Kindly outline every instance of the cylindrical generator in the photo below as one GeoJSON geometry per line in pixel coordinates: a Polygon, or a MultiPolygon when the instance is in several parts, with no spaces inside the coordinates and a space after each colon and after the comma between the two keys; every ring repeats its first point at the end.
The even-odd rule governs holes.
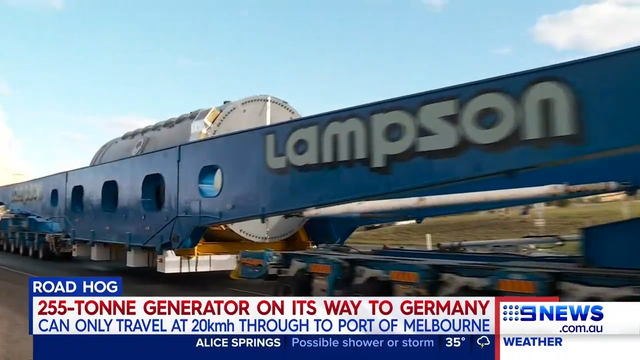
{"type": "Polygon", "coordinates": [[[139,129],[128,132],[121,136],[108,142],[100,148],[93,158],[90,165],[96,165],[137,155],[177,146],[192,141],[208,138],[227,133],[245,130],[261,126],[278,123],[298,118],[301,116],[286,102],[275,97],[264,95],[259,95],[232,102],[228,101],[217,107],[196,110],[186,114],[139,129]]]}
{"type": "MultiPolygon", "coordinates": [[[[300,114],[286,102],[275,97],[266,95],[258,95],[231,102],[227,101],[217,107],[198,110],[139,129],[134,130],[108,142],[100,148],[91,161],[91,166],[176,146],[192,141],[214,137],[220,135],[283,122],[299,118],[300,114]]],[[[293,218],[287,219],[280,216],[266,219],[265,223],[259,219],[216,227],[216,238],[223,240],[247,240],[260,243],[276,242],[289,238],[303,226],[305,220],[293,218]],[[233,234],[226,231],[231,230],[233,234]]]]}

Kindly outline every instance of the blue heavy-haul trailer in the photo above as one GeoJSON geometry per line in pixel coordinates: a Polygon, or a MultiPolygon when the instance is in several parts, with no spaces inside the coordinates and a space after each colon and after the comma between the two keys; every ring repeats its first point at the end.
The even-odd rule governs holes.
{"type": "Polygon", "coordinates": [[[554,295],[573,300],[636,300],[640,271],[637,236],[640,225],[638,218],[583,229],[581,256],[527,256],[497,252],[466,252],[454,247],[439,250],[389,249],[354,251],[343,245],[356,228],[367,225],[498,208],[618,191],[634,194],[640,182],[640,125],[636,120],[636,97],[640,90],[640,48],[633,48],[600,56],[302,118],[287,102],[271,96],[256,96],[193,112],[126,134],[105,144],[87,167],[0,188],[0,231],[3,250],[46,259],[75,256],[100,261],[121,261],[132,267],[154,267],[166,273],[233,271],[233,277],[274,279],[274,292],[279,295],[539,295],[554,295]]]}

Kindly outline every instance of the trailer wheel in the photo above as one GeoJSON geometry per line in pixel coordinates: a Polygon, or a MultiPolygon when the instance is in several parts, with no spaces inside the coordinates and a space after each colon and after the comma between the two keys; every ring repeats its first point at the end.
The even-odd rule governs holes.
{"type": "Polygon", "coordinates": [[[393,296],[393,283],[390,281],[384,281],[377,278],[369,278],[363,283],[358,285],[354,285],[351,292],[351,295],[356,296],[393,296]]]}
{"type": "Polygon", "coordinates": [[[42,244],[38,246],[38,259],[43,260],[49,260],[51,259],[53,254],[52,253],[48,247],[43,244],[42,244]]]}
{"type": "Polygon", "coordinates": [[[9,245],[8,240],[4,240],[2,244],[2,250],[5,252],[9,252],[10,247],[10,243],[9,245]]]}
{"type": "Polygon", "coordinates": [[[13,254],[17,253],[17,248],[14,241],[10,245],[10,250],[9,252],[13,254]]]}
{"type": "Polygon", "coordinates": [[[472,297],[493,296],[497,296],[497,294],[494,294],[489,291],[485,291],[481,290],[473,289],[467,286],[465,286],[461,288],[454,294],[449,296],[456,297],[472,297]]]}
{"type": "Polygon", "coordinates": [[[26,256],[27,254],[27,249],[25,247],[24,241],[23,243],[22,240],[18,246],[18,254],[22,256],[26,256]]]}
{"type": "Polygon", "coordinates": [[[28,252],[28,256],[31,258],[35,258],[37,257],[37,253],[35,249],[34,248],[35,245],[33,245],[29,247],[28,252]]]}
{"type": "Polygon", "coordinates": [[[638,302],[640,299],[638,296],[630,295],[626,296],[625,296],[613,299],[613,302],[638,302]]]}
{"type": "Polygon", "coordinates": [[[279,277],[275,287],[274,296],[310,296],[312,291],[312,276],[301,271],[293,276],[285,276],[279,277]]]}

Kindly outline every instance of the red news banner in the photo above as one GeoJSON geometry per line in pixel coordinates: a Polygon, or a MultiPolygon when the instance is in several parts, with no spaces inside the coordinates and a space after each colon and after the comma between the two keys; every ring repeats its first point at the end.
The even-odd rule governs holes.
{"type": "Polygon", "coordinates": [[[43,334],[201,334],[205,333],[230,334],[375,334],[494,334],[495,305],[494,298],[475,298],[471,299],[449,298],[312,298],[155,298],[133,297],[103,298],[33,297],[32,327],[34,335],[43,334]]]}

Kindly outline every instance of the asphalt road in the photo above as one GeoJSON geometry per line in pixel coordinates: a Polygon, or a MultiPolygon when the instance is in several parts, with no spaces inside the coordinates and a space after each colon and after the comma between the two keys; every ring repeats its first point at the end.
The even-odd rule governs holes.
{"type": "Polygon", "coordinates": [[[272,284],[263,281],[231,280],[227,273],[171,274],[163,274],[151,269],[143,269],[127,268],[117,264],[77,260],[67,262],[51,261],[47,262],[0,252],[0,360],[32,360],[32,340],[28,333],[28,278],[32,276],[57,276],[62,277],[85,276],[115,276],[123,278],[123,293],[127,296],[267,296],[271,294],[272,284]]]}

